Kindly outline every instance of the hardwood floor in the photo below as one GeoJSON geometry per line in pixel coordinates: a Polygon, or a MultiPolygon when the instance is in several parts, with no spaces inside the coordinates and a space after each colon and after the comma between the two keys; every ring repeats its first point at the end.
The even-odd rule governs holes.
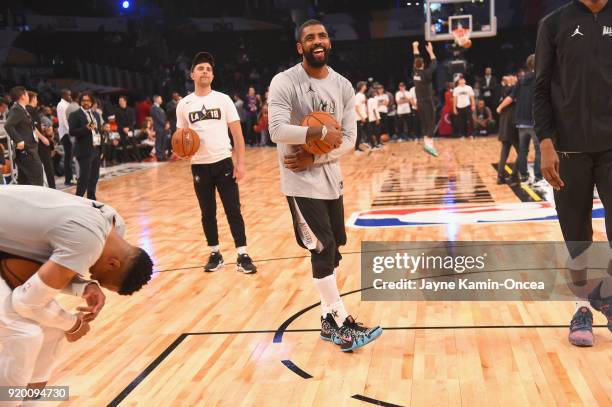
{"type": "MultiPolygon", "coordinates": [[[[236,255],[224,212],[219,209],[218,220],[222,252],[228,265],[220,272],[204,274],[201,268],[208,258],[188,162],[174,162],[100,183],[97,198],[114,206],[127,221],[129,240],[142,246],[154,257],[157,272],[148,287],[128,298],[109,293],[106,306],[87,338],[66,346],[50,385],[70,385],[71,400],[58,405],[97,406],[120,402],[120,406],[365,406],[378,401],[400,406],[549,406],[612,406],[612,334],[604,327],[595,328],[596,347],[577,349],[567,342],[567,327],[575,306],[570,302],[362,302],[359,293],[344,296],[348,311],[368,324],[379,324],[386,329],[379,340],[351,354],[342,353],[333,345],[318,339],[319,311],[316,307],[300,315],[288,327],[280,342],[274,342],[276,330],[290,317],[320,300],[312,282],[309,255],[296,245],[286,201],[280,190],[275,148],[247,150],[247,178],[240,186],[243,215],[246,223],[249,251],[260,271],[253,276],[235,272],[236,255]],[[302,378],[281,361],[290,361],[311,378],[302,378]]],[[[388,208],[438,208],[451,200],[457,209],[467,205],[521,204],[518,196],[506,185],[496,185],[493,165],[497,160],[500,145],[493,139],[439,141],[440,158],[425,156],[419,143],[388,144],[383,151],[369,155],[348,155],[341,160],[345,182],[345,209],[347,221],[355,212],[388,208]]],[[[498,223],[452,223],[383,228],[347,227],[348,241],[338,273],[339,290],[344,293],[360,289],[360,253],[362,241],[526,240],[563,240],[557,221],[513,222],[498,223]]],[[[594,220],[595,239],[606,240],[602,219],[594,220]]],[[[61,300],[69,308],[78,304],[72,297],[61,300]]],[[[595,324],[606,324],[600,314],[596,314],[595,324]]]]}

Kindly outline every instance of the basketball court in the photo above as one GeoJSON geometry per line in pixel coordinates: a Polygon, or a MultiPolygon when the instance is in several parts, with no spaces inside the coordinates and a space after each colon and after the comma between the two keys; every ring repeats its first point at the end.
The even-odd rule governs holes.
{"type": "MultiPolygon", "coordinates": [[[[296,245],[284,196],[280,192],[275,149],[251,149],[247,151],[248,181],[241,185],[241,197],[251,253],[260,271],[252,276],[237,272],[233,263],[216,273],[202,273],[207,254],[203,247],[200,219],[188,163],[181,160],[100,183],[99,195],[123,214],[129,227],[128,236],[152,254],[158,271],[146,289],[129,299],[109,293],[106,306],[87,339],[67,346],[52,384],[69,385],[71,400],[58,405],[138,405],[265,406],[381,405],[385,406],[458,405],[609,405],[612,380],[606,367],[612,359],[612,339],[601,315],[595,315],[596,346],[583,350],[567,343],[568,321],[574,310],[574,302],[411,302],[361,302],[360,261],[361,241],[408,241],[487,240],[496,241],[563,240],[556,220],[524,222],[535,202],[523,202],[508,185],[495,185],[498,142],[492,138],[439,141],[440,159],[424,155],[419,142],[389,143],[382,152],[365,156],[346,155],[342,160],[348,240],[337,278],[345,303],[360,319],[379,322],[386,332],[374,344],[348,354],[319,339],[320,324],[316,289],[311,282],[310,257],[296,245]],[[525,218],[486,224],[436,223],[435,211],[428,224],[400,227],[351,227],[364,210],[396,208],[483,208],[512,203],[525,218]],[[395,178],[409,186],[390,199],[384,184],[395,178]]],[[[233,245],[224,215],[219,215],[221,250],[231,262],[233,245]]],[[[603,220],[594,220],[595,240],[605,240],[603,220]]]]}

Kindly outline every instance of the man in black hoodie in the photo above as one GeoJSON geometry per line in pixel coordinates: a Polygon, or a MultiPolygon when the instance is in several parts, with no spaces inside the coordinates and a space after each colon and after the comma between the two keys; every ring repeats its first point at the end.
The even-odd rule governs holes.
{"type": "MultiPolygon", "coordinates": [[[[612,113],[612,6],[608,0],[574,0],[543,19],[539,28],[536,52],[536,80],[534,96],[534,116],[536,133],[541,142],[543,176],[553,186],[556,208],[562,232],[571,256],[569,266],[573,278],[587,268],[575,265],[586,251],[593,239],[592,218],[593,194],[595,185],[605,210],[606,233],[609,241],[612,237],[612,113]]],[[[569,342],[578,346],[593,346],[592,321],[593,317],[588,304],[608,317],[608,326],[612,332],[612,279],[605,279],[588,296],[589,302],[579,301],[570,326],[569,342]]]]}

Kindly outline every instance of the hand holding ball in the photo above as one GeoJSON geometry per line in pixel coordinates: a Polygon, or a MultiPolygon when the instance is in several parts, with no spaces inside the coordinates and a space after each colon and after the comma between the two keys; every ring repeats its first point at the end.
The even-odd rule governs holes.
{"type": "Polygon", "coordinates": [[[200,146],[200,140],[199,136],[196,131],[190,128],[178,128],[174,134],[173,134],[171,143],[173,152],[179,156],[183,158],[193,156],[198,150],[200,146]]]}
{"type": "MultiPolygon", "coordinates": [[[[321,126],[325,126],[328,128],[328,137],[330,131],[339,131],[341,128],[334,116],[326,112],[312,112],[304,117],[301,123],[302,126],[310,127],[321,126]],[[338,129],[336,130],[329,130],[330,129],[338,129]]],[[[327,135],[326,138],[322,140],[318,139],[310,141],[302,146],[304,150],[312,154],[326,154],[335,148],[330,142],[332,137],[327,138],[327,135]]]]}

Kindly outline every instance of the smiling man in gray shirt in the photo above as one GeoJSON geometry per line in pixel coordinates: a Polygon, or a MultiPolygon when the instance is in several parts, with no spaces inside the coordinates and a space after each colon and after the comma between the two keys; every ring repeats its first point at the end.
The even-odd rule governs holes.
{"type": "Polygon", "coordinates": [[[346,243],[346,233],[344,228],[343,183],[338,158],[353,149],[356,138],[356,121],[354,107],[354,91],[350,82],[326,65],[331,47],[328,33],[322,23],[316,20],[308,20],[299,27],[296,37],[298,53],[303,57],[302,63],[276,75],[271,82],[269,97],[269,127],[272,141],[277,142],[282,191],[287,197],[293,220],[297,243],[310,251],[314,282],[320,294],[322,311],[321,322],[321,338],[339,345],[344,352],[364,346],[382,334],[381,327],[368,328],[358,323],[347,312],[340,297],[334,272],[341,258],[338,248],[346,243]],[[301,127],[300,123],[306,114],[322,111],[332,114],[341,126],[323,126],[301,127]],[[328,154],[313,155],[303,150],[300,146],[316,139],[324,140],[334,148],[328,154]]]}

